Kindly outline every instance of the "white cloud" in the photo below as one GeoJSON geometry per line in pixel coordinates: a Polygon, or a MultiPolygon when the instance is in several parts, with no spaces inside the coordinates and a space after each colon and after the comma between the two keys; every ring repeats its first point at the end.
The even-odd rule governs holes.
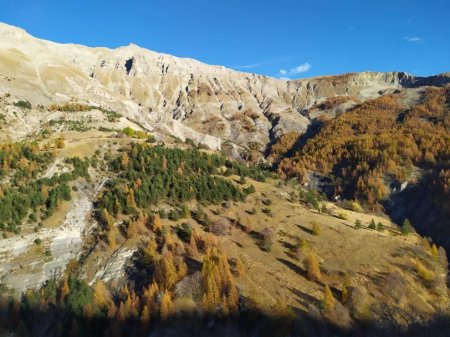
{"type": "Polygon", "coordinates": [[[230,68],[237,69],[250,69],[259,67],[263,65],[269,64],[273,62],[273,60],[267,60],[259,62],[252,64],[246,65],[234,66],[230,68]]]}
{"type": "Polygon", "coordinates": [[[291,69],[290,73],[293,75],[294,75],[305,72],[309,71],[311,69],[311,65],[307,62],[305,63],[300,65],[292,69],[291,69]]]}
{"type": "Polygon", "coordinates": [[[415,36],[406,36],[404,39],[405,41],[415,43],[422,42],[424,41],[423,38],[415,36]]]}
{"type": "Polygon", "coordinates": [[[279,73],[282,77],[282,79],[287,79],[288,77],[293,76],[309,71],[312,67],[310,63],[306,62],[302,64],[289,70],[287,70],[283,69],[279,70],[279,73]]]}
{"type": "Polygon", "coordinates": [[[279,77],[280,80],[284,80],[288,81],[291,79],[287,77],[279,77]]]}

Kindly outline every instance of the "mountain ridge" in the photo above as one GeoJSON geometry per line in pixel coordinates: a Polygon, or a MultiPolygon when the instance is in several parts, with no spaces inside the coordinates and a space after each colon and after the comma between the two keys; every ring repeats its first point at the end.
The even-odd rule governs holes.
{"type": "Polygon", "coordinates": [[[239,147],[248,147],[249,143],[258,144],[258,150],[263,151],[275,139],[289,131],[305,132],[315,117],[309,115],[308,109],[329,97],[344,96],[350,99],[344,109],[359,102],[405,88],[414,88],[428,84],[443,85],[450,82],[450,77],[444,74],[427,77],[417,77],[401,72],[382,73],[378,72],[351,73],[340,75],[286,81],[266,76],[240,72],[220,66],[208,65],[196,60],[157,53],[132,44],[114,49],[99,47],[95,48],[72,44],[60,44],[35,38],[22,29],[1,23],[0,36],[4,37],[0,42],[0,92],[11,94],[18,99],[25,99],[36,105],[62,104],[70,101],[89,104],[120,112],[128,119],[134,120],[147,129],[170,133],[183,140],[190,138],[211,148],[220,148],[224,142],[230,142],[239,147]]]}

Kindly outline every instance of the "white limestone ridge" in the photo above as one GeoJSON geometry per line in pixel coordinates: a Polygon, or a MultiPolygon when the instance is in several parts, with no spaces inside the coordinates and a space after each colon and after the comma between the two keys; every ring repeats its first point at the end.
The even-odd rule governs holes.
{"type": "Polygon", "coordinates": [[[356,97],[361,100],[377,97],[380,92],[392,91],[415,83],[415,77],[402,73],[380,73],[368,72],[290,81],[281,80],[265,76],[239,72],[220,66],[207,65],[193,59],[176,57],[151,51],[132,44],[114,49],[89,47],[73,44],[59,44],[33,37],[23,30],[0,22],[0,94],[8,93],[14,97],[28,100],[34,105],[40,104],[47,106],[52,103],[72,101],[92,104],[118,111],[149,129],[163,129],[183,139],[189,135],[213,148],[219,148],[224,139],[245,147],[250,141],[259,144],[263,147],[275,137],[287,131],[294,130],[304,133],[311,119],[300,112],[326,97],[343,95],[356,97]]]}

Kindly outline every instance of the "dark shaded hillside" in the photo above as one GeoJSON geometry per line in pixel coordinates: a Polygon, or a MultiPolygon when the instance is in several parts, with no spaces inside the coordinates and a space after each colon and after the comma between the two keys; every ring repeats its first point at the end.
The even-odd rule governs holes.
{"type": "Polygon", "coordinates": [[[450,248],[450,223],[449,200],[442,199],[446,196],[439,196],[439,192],[434,188],[430,188],[433,184],[433,178],[429,176],[423,178],[416,184],[410,185],[402,191],[393,195],[384,205],[387,212],[396,223],[402,223],[405,219],[409,219],[418,233],[423,236],[431,237],[436,244],[445,247],[448,252],[450,248]]]}
{"type": "Polygon", "coordinates": [[[51,282],[47,285],[39,303],[39,296],[30,292],[22,298],[21,302],[13,301],[7,303],[6,299],[0,297],[0,334],[7,335],[12,332],[19,336],[30,337],[59,336],[128,336],[135,337],[152,335],[156,337],[163,336],[169,337],[182,336],[234,336],[239,337],[256,336],[260,337],[277,336],[322,337],[329,336],[344,337],[351,336],[382,337],[386,336],[395,337],[444,337],[449,336],[448,329],[450,325],[450,319],[446,316],[438,316],[434,320],[411,324],[407,329],[397,325],[392,315],[402,314],[397,312],[387,312],[382,320],[345,329],[324,321],[313,315],[295,319],[285,311],[275,312],[269,315],[262,312],[243,309],[238,315],[231,315],[224,317],[199,317],[188,315],[177,315],[162,321],[157,318],[152,320],[138,319],[128,307],[123,307],[117,317],[103,311],[95,305],[90,305],[90,311],[79,312],[79,305],[89,299],[93,300],[93,291],[84,283],[77,280],[72,280],[80,286],[66,295],[68,300],[48,299],[57,289],[51,282]],[[75,295],[82,296],[75,299],[75,295]]]}

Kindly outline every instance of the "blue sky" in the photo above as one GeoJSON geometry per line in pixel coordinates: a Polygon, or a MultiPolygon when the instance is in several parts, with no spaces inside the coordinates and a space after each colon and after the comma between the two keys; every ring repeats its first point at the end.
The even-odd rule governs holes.
{"type": "Polygon", "coordinates": [[[276,77],[299,78],[359,71],[404,71],[419,75],[427,75],[450,71],[450,0],[351,0],[347,1],[331,0],[279,0],[275,1],[263,0],[143,0],[139,1],[89,0],[66,1],[46,0],[0,0],[0,21],[22,27],[34,36],[58,42],[69,42],[95,46],[117,47],[131,42],[149,49],[182,57],[191,57],[210,64],[218,64],[237,69],[276,77]]]}

